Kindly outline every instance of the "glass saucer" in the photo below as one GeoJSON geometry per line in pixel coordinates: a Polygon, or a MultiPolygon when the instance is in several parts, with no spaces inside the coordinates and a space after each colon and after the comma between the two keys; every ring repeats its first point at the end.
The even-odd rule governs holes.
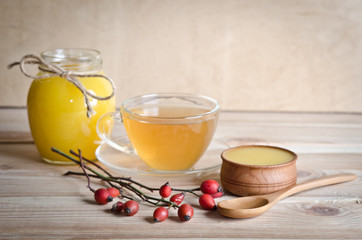
{"type": "Polygon", "coordinates": [[[221,152],[229,147],[226,143],[222,141],[217,139],[213,139],[210,144],[207,150],[204,154],[194,166],[190,169],[178,171],[165,171],[152,169],[145,164],[138,156],[124,153],[116,149],[115,149],[104,143],[99,146],[96,151],[96,156],[98,160],[113,170],[125,174],[138,175],[161,176],[174,176],[190,174],[197,174],[210,171],[217,169],[221,166],[221,152]]]}

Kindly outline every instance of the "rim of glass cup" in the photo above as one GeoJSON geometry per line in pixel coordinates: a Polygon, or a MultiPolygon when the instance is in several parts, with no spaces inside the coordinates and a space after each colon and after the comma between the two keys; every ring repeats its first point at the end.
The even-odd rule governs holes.
{"type": "Polygon", "coordinates": [[[178,120],[195,120],[206,117],[215,115],[218,111],[220,107],[219,103],[214,99],[210,97],[202,95],[185,93],[156,93],[154,94],[146,94],[133,97],[126,100],[121,104],[121,112],[123,108],[123,110],[131,116],[135,116],[138,118],[144,118],[156,120],[156,119],[161,120],[171,120],[169,119],[178,120]],[[132,111],[127,108],[127,104],[134,101],[139,100],[145,99],[147,98],[151,99],[164,98],[180,98],[180,99],[184,98],[184,100],[191,102],[198,99],[205,100],[209,103],[213,104],[214,106],[210,108],[210,110],[201,114],[184,116],[172,117],[149,116],[141,114],[136,113],[132,111]]]}

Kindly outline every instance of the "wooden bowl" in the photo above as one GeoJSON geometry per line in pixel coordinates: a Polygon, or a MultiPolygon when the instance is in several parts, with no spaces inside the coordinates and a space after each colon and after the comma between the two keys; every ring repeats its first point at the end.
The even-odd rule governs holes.
{"type": "Polygon", "coordinates": [[[258,145],[247,145],[245,146],[240,146],[227,149],[221,154],[222,164],[220,174],[221,184],[225,190],[239,196],[258,195],[272,193],[292,186],[296,184],[297,176],[296,161],[298,156],[293,152],[279,147],[258,145]],[[277,163],[272,165],[257,165],[237,163],[235,160],[228,159],[228,155],[230,155],[230,151],[234,151],[240,149],[242,150],[246,148],[252,148],[257,151],[261,150],[267,153],[273,151],[281,151],[280,153],[290,154],[290,161],[281,164],[277,163]]]}

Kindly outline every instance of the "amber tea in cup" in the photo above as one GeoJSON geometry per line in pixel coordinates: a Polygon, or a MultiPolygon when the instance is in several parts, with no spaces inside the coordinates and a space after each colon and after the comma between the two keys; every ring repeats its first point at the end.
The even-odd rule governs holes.
{"type": "Polygon", "coordinates": [[[175,171],[189,169],[197,162],[209,146],[217,125],[219,106],[216,101],[208,97],[189,94],[150,94],[132,98],[122,103],[120,115],[114,114],[107,114],[99,120],[98,125],[100,137],[105,140],[108,144],[124,152],[131,154],[136,154],[151,168],[157,170],[175,171]],[[124,127],[131,144],[131,147],[124,144],[115,143],[102,129],[107,129],[107,118],[122,118],[124,127]]]}

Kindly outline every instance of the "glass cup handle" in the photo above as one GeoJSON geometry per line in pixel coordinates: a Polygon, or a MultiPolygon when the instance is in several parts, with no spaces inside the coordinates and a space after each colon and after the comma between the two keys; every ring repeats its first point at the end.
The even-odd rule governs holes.
{"type": "Polygon", "coordinates": [[[101,140],[110,146],[116,149],[125,153],[135,155],[136,153],[134,149],[129,142],[123,123],[122,115],[118,112],[111,112],[103,115],[98,119],[97,124],[97,133],[101,140]],[[120,133],[122,134],[117,138],[112,136],[114,128],[121,128],[120,133]]]}

